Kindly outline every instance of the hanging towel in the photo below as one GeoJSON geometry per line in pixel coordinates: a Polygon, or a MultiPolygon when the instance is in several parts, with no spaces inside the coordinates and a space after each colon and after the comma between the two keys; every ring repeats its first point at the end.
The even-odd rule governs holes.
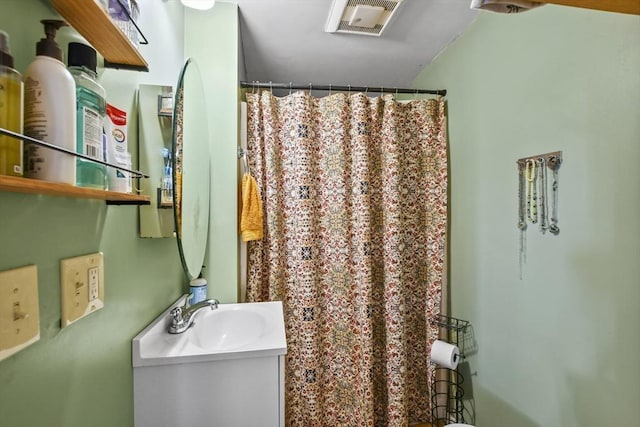
{"type": "Polygon", "coordinates": [[[245,173],[242,178],[241,191],[241,198],[242,204],[241,208],[240,231],[243,241],[258,240],[263,238],[263,216],[261,199],[256,181],[250,173],[245,173]]]}
{"type": "Polygon", "coordinates": [[[499,13],[514,13],[523,12],[539,6],[544,5],[544,3],[524,0],[471,0],[470,8],[472,9],[493,11],[499,13]]]}

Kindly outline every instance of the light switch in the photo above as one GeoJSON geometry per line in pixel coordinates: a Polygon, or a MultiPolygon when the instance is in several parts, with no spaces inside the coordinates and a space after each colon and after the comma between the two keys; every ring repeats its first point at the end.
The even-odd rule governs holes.
{"type": "Polygon", "coordinates": [[[39,325],[39,307],[37,277],[37,268],[34,264],[29,266],[0,272],[0,361],[6,358],[39,340],[40,336],[39,325]]]}
{"type": "Polygon", "coordinates": [[[104,307],[104,269],[102,252],[61,260],[61,327],[63,328],[70,325],[83,317],[104,307]]]}

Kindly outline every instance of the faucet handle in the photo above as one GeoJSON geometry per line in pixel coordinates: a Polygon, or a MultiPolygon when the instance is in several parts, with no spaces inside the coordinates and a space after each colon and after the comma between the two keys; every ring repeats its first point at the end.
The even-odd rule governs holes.
{"type": "Polygon", "coordinates": [[[171,311],[170,313],[173,319],[173,324],[179,324],[183,322],[183,315],[182,317],[183,311],[183,307],[179,306],[180,307],[174,307],[171,311]]]}

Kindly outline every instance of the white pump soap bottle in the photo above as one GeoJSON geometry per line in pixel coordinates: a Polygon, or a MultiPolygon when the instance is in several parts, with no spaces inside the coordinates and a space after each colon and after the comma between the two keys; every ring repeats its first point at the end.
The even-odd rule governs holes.
{"type": "MultiPolygon", "coordinates": [[[[76,152],[76,96],[74,79],[62,61],[62,51],[54,40],[57,29],[67,25],[63,20],[41,20],[45,28],[46,38],[40,40],[36,46],[36,57],[26,70],[24,93],[24,135],[76,152]]],[[[72,155],[39,146],[33,143],[25,143],[26,157],[26,177],[75,185],[76,177],[75,159],[72,155]]]]}

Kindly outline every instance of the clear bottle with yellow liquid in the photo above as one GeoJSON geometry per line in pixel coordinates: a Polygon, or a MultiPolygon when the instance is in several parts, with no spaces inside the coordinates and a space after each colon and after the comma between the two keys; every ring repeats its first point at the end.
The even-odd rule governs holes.
{"type": "MultiPolygon", "coordinates": [[[[23,133],[23,82],[20,73],[14,69],[14,60],[10,53],[8,34],[0,30],[0,127],[18,133],[23,133]]],[[[23,144],[22,140],[0,134],[0,175],[23,176],[23,144]]]]}

